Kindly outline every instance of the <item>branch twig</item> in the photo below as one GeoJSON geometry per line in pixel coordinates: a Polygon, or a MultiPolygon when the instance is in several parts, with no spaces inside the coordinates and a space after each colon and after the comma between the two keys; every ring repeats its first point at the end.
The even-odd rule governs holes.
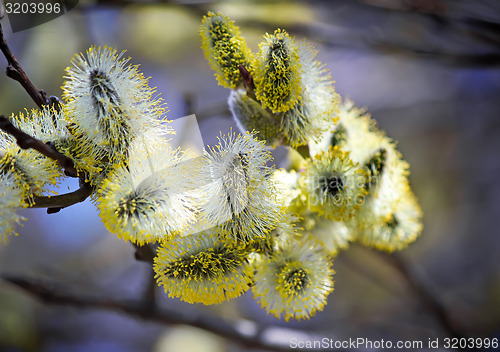
{"type": "Polygon", "coordinates": [[[133,244],[136,250],[135,255],[135,259],[141,261],[148,263],[153,264],[154,257],[156,256],[155,249],[154,251],[150,244],[141,245],[133,244]]]}
{"type": "Polygon", "coordinates": [[[34,204],[30,208],[47,208],[47,213],[51,214],[56,213],[63,208],[82,202],[88,198],[93,192],[93,188],[87,183],[81,183],[80,188],[72,192],[60,195],[52,196],[33,196],[32,201],[33,199],[34,204]]]}
{"type": "MultiPolygon", "coordinates": [[[[150,309],[141,301],[106,299],[61,292],[54,287],[58,286],[39,281],[35,281],[17,277],[3,277],[4,280],[24,290],[36,298],[47,304],[65,305],[83,308],[93,308],[117,311],[146,320],[168,325],[177,324],[185,324],[211,332],[247,347],[255,348],[273,351],[292,351],[289,345],[289,341],[272,341],[271,328],[259,329],[255,326],[249,329],[243,329],[241,324],[237,322],[229,322],[220,318],[172,309],[160,308],[150,309]]],[[[272,327],[276,329],[286,330],[290,337],[297,336],[298,332],[288,329],[272,327]]],[[[300,336],[304,336],[304,332],[300,331],[300,336]]],[[[250,321],[245,323],[252,324],[250,321]]]]}
{"type": "Polygon", "coordinates": [[[30,96],[39,108],[41,108],[45,105],[51,104],[49,100],[48,100],[45,92],[37,89],[29,79],[17,60],[13,54],[8,46],[3,33],[3,29],[0,23],[0,49],[4,55],[8,62],[8,66],[6,70],[7,76],[19,82],[30,96]]]}

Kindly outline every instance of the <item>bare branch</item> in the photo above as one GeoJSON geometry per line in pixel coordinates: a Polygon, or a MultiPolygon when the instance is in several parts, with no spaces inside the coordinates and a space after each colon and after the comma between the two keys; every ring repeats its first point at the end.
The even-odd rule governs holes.
{"type": "Polygon", "coordinates": [[[7,76],[19,82],[30,96],[39,108],[41,108],[45,105],[48,105],[50,102],[47,97],[45,92],[36,88],[29,79],[17,60],[13,54],[8,46],[3,33],[3,29],[0,23],[0,48],[2,52],[7,60],[9,64],[6,71],[7,76]]]}
{"type": "MultiPolygon", "coordinates": [[[[255,325],[250,329],[243,329],[241,322],[230,322],[217,317],[176,310],[156,307],[151,309],[144,305],[144,301],[126,300],[118,300],[107,298],[98,298],[60,291],[60,285],[16,277],[3,277],[4,280],[27,292],[44,303],[48,304],[74,306],[74,307],[100,309],[116,311],[146,320],[168,325],[183,324],[199,328],[213,333],[223,337],[246,347],[262,349],[272,351],[292,351],[288,339],[272,341],[272,329],[280,330],[290,336],[304,336],[304,332],[278,327],[269,327],[259,330],[255,325]]],[[[246,321],[247,325],[255,323],[246,321]]]]}
{"type": "Polygon", "coordinates": [[[79,189],[72,192],[60,195],[52,196],[33,196],[31,200],[35,203],[29,207],[34,208],[48,208],[47,211],[48,214],[56,213],[63,208],[82,202],[90,196],[93,192],[93,188],[87,183],[82,183],[79,189]]]}
{"type": "Polygon", "coordinates": [[[135,255],[135,259],[141,261],[152,264],[153,260],[156,255],[155,251],[153,249],[149,244],[141,245],[133,244],[136,250],[135,255]]]}

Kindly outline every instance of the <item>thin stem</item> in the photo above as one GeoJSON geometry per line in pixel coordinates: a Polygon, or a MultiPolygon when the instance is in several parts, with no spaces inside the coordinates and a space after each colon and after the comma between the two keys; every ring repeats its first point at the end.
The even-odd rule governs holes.
{"type": "Polygon", "coordinates": [[[251,90],[255,90],[255,86],[253,78],[247,68],[241,64],[238,67],[243,82],[246,87],[251,90]]]}
{"type": "Polygon", "coordinates": [[[80,188],[72,192],[60,195],[52,196],[33,196],[32,199],[34,204],[29,207],[31,208],[48,208],[47,211],[48,214],[56,213],[63,208],[82,202],[88,198],[93,192],[93,188],[87,183],[81,183],[80,188]]]}
{"type": "Polygon", "coordinates": [[[143,301],[144,309],[154,311],[156,307],[156,299],[157,285],[153,268],[148,266],[148,272],[147,274],[148,276],[145,288],[144,296],[143,297],[143,301]]]}
{"type": "Polygon", "coordinates": [[[152,264],[155,256],[156,256],[155,252],[151,247],[149,244],[141,245],[133,244],[136,250],[135,255],[135,259],[141,261],[152,264]]]}
{"type": "Polygon", "coordinates": [[[36,88],[29,79],[17,60],[13,54],[8,46],[4,36],[3,31],[1,24],[0,25],[0,49],[4,55],[7,60],[9,64],[6,70],[7,76],[19,82],[30,96],[39,108],[41,108],[45,105],[51,104],[48,100],[45,92],[36,88]]]}
{"type": "Polygon", "coordinates": [[[246,91],[247,96],[252,99],[260,103],[256,97],[255,92],[255,84],[250,72],[244,66],[240,64],[238,67],[240,75],[246,91]]]}

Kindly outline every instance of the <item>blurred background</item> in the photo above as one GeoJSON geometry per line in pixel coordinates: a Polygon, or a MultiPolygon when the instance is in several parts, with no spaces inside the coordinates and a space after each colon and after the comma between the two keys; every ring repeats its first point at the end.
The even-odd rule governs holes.
{"type": "MultiPolygon", "coordinates": [[[[168,104],[171,121],[195,113],[205,145],[215,143],[217,134],[236,127],[225,104],[229,91],[219,86],[201,50],[198,29],[202,17],[208,10],[221,11],[236,22],[254,52],[262,35],[279,27],[313,43],[319,51],[319,58],[333,74],[338,93],[368,110],[390,137],[399,141],[398,147],[411,167],[410,181],[424,211],[424,229],[421,237],[399,254],[422,286],[438,298],[454,328],[469,337],[500,337],[500,118],[500,5],[499,1],[389,0],[308,1],[154,1],[129,0],[83,1],[63,16],[33,28],[12,34],[6,17],[1,21],[8,43],[35,86],[59,97],[66,69],[75,53],[84,52],[92,45],[113,47],[127,52],[168,104]]],[[[448,337],[448,332],[424,303],[421,296],[396,269],[374,251],[354,245],[334,258],[335,288],[324,310],[308,321],[286,323],[266,314],[248,293],[237,299],[215,306],[191,305],[168,297],[161,288],[156,289],[159,306],[180,309],[187,314],[214,317],[269,332],[271,338],[290,338],[289,329],[341,341],[360,337],[375,340],[422,340],[448,337]]],[[[146,292],[151,274],[150,266],[134,259],[134,247],[106,231],[94,206],[88,200],[49,216],[44,209],[28,209],[21,212],[28,220],[18,229],[19,235],[0,248],[0,276],[44,279],[67,292],[106,298],[138,300],[146,292]]],[[[244,351],[252,349],[187,325],[164,325],[111,310],[45,304],[0,277],[0,351],[244,351]]],[[[10,115],[36,106],[18,83],[0,74],[0,114],[10,115]]],[[[178,138],[189,146],[197,129],[179,123],[178,138]]],[[[274,151],[278,163],[287,157],[285,148],[274,151]]],[[[62,182],[59,192],[77,188],[76,183],[62,182]]],[[[0,67],[6,67],[4,56],[0,57],[0,67]]]]}

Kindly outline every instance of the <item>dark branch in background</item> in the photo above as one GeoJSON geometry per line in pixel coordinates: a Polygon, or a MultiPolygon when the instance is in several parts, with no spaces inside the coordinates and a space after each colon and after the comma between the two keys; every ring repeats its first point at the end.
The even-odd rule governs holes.
{"type": "Polygon", "coordinates": [[[50,144],[45,143],[27,134],[16,127],[4,116],[0,114],[0,129],[16,138],[17,144],[23,149],[33,149],[50,158],[58,162],[60,166],[64,169],[67,176],[78,177],[78,173],[74,166],[73,161],[69,158],[57,151],[55,147],[50,144]]]}
{"type": "Polygon", "coordinates": [[[388,12],[412,13],[430,18],[437,24],[443,26],[457,24],[463,24],[468,29],[463,33],[490,44],[496,45],[500,44],[500,23],[487,18],[487,16],[479,17],[468,16],[464,13],[454,14],[451,9],[453,6],[452,2],[441,0],[426,1],[416,0],[354,0],[366,7],[371,7],[380,9],[381,11],[388,12]]]}
{"type": "Polygon", "coordinates": [[[229,109],[226,101],[222,101],[224,102],[217,103],[203,108],[196,112],[196,117],[198,121],[202,121],[211,117],[216,117],[225,116],[232,117],[231,111],[229,109]]]}
{"type": "MultiPolygon", "coordinates": [[[[338,0],[337,5],[340,10],[344,6],[351,6],[354,10],[369,11],[366,15],[375,18],[382,18],[379,23],[388,22],[396,16],[404,16],[413,27],[423,30],[423,36],[427,35],[434,39],[439,38],[449,43],[455,43],[456,49],[447,49],[442,45],[436,44],[428,40],[419,44],[417,40],[403,40],[384,28],[379,26],[381,32],[376,34],[364,31],[357,35],[352,36],[352,31],[347,31],[348,36],[343,39],[339,34],[319,26],[313,26],[310,32],[301,32],[307,36],[314,37],[318,36],[320,41],[328,45],[335,46],[339,44],[352,47],[354,43],[361,43],[366,46],[388,54],[412,54],[424,59],[428,59],[450,65],[472,67],[494,67],[500,65],[500,24],[487,18],[492,14],[486,12],[483,16],[473,13],[468,13],[466,9],[460,9],[460,2],[436,0],[429,1],[411,0],[338,0]],[[475,49],[474,45],[481,45],[481,49],[475,49]]],[[[323,0],[314,0],[319,4],[329,4],[323,0]]]]}
{"type": "Polygon", "coordinates": [[[385,252],[375,251],[380,257],[398,271],[412,290],[420,299],[425,306],[427,311],[432,314],[443,329],[452,337],[459,338],[463,338],[467,337],[457,326],[457,325],[450,317],[445,306],[441,301],[416,274],[409,264],[397,253],[393,253],[389,254],[385,252]]]}
{"type": "MultiPolygon", "coordinates": [[[[372,16],[382,17],[394,14],[407,16],[410,25],[426,29],[433,25],[440,30],[432,33],[432,37],[447,35],[449,42],[461,38],[456,43],[460,50],[449,50],[440,45],[434,45],[430,42],[422,43],[394,40],[394,34],[385,32],[359,29],[339,30],[339,23],[333,23],[317,21],[313,24],[295,24],[287,23],[286,28],[291,34],[303,36],[328,46],[362,50],[373,49],[385,54],[395,54],[412,55],[416,57],[450,65],[470,67],[495,67],[500,66],[500,23],[487,19],[492,14],[486,13],[484,17],[462,10],[452,11],[460,6],[455,4],[451,1],[389,0],[338,0],[334,2],[329,0],[315,0],[305,3],[321,8],[344,11],[348,7],[358,11],[368,10],[372,16]],[[487,45],[487,50],[471,50],[469,44],[487,45]],[[464,45],[463,38],[471,41],[464,45]]],[[[78,6],[78,10],[85,11],[102,6],[149,6],[161,4],[167,6],[173,5],[170,0],[150,0],[145,2],[137,0],[98,0],[92,4],[78,6]]],[[[192,14],[200,17],[208,13],[210,2],[197,1],[182,3],[183,7],[188,9],[192,14]]],[[[260,28],[266,31],[272,31],[276,26],[266,21],[244,18],[238,20],[238,25],[260,28]]],[[[326,11],[325,18],[329,18],[326,11]]]]}
{"type": "MultiPolygon", "coordinates": [[[[420,59],[431,60],[438,63],[462,67],[496,67],[500,66],[500,53],[498,50],[484,53],[477,53],[448,51],[438,48],[420,47],[413,43],[392,41],[388,39],[358,30],[354,33],[351,31],[340,31],[332,26],[323,24],[316,23],[314,24],[299,24],[286,26],[287,31],[291,34],[306,37],[311,40],[322,44],[328,47],[336,48],[340,47],[352,50],[375,50],[381,54],[390,55],[410,55],[420,59]]],[[[246,26],[257,28],[263,28],[268,31],[272,28],[268,23],[257,20],[239,20],[238,25],[242,27],[246,26]]]]}
{"type": "Polygon", "coordinates": [[[8,62],[8,64],[6,72],[7,76],[19,82],[30,96],[39,108],[41,108],[45,105],[49,105],[50,101],[47,97],[45,92],[36,88],[29,79],[24,71],[11,51],[7,44],[3,34],[3,29],[0,23],[0,48],[8,62]]]}
{"type": "MultiPolygon", "coordinates": [[[[167,325],[183,324],[199,328],[208,331],[249,348],[262,349],[270,351],[292,351],[289,345],[289,341],[273,342],[267,338],[272,335],[271,330],[277,327],[271,327],[259,329],[255,326],[250,329],[243,330],[237,322],[230,322],[217,317],[193,313],[189,311],[160,308],[149,309],[142,301],[128,300],[117,300],[105,298],[99,298],[64,292],[57,285],[16,277],[3,277],[3,279],[28,293],[44,303],[49,304],[70,306],[88,309],[101,309],[115,311],[146,320],[167,325]]],[[[297,336],[298,332],[291,329],[278,328],[287,331],[290,337],[297,336]]],[[[304,331],[300,331],[300,336],[304,335],[304,331]]]]}

